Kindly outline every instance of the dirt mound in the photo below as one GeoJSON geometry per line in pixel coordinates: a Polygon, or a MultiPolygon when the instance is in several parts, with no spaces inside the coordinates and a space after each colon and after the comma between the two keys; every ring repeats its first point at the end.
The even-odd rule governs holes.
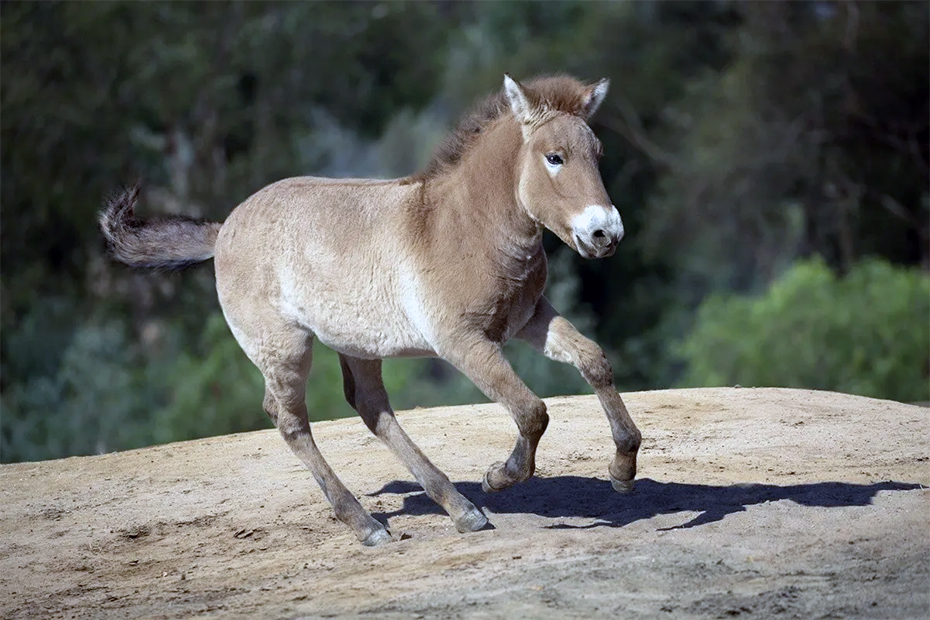
{"type": "Polygon", "coordinates": [[[496,495],[483,495],[479,483],[487,466],[510,452],[515,429],[505,411],[492,404],[399,412],[400,422],[425,451],[489,517],[494,529],[463,535],[420,490],[400,463],[355,418],[315,424],[314,435],[333,467],[373,514],[388,522],[396,542],[373,549],[363,548],[346,527],[335,521],[316,484],[273,430],[226,436],[106,455],[0,466],[0,618],[243,617],[306,618],[344,616],[389,618],[644,617],[924,618],[930,616],[930,438],[927,408],[813,390],[723,388],[632,393],[624,397],[644,436],[637,490],[629,495],[614,494],[605,475],[613,447],[605,418],[594,396],[550,398],[551,423],[539,449],[537,478],[496,495]]]}

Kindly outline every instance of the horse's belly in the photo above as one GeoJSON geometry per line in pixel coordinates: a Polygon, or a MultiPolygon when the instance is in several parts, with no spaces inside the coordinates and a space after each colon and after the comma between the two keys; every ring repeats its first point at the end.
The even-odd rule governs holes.
{"type": "Polygon", "coordinates": [[[325,345],[341,353],[360,358],[415,357],[435,355],[433,348],[424,336],[408,319],[402,309],[398,307],[395,301],[373,290],[360,290],[344,285],[336,296],[321,290],[305,296],[299,301],[285,301],[284,312],[312,332],[325,345]]]}
{"type": "Polygon", "coordinates": [[[412,331],[393,329],[382,324],[364,324],[356,326],[361,329],[348,331],[344,327],[327,324],[316,324],[309,327],[321,342],[330,348],[346,355],[366,359],[401,357],[420,357],[436,355],[427,341],[412,331]]]}

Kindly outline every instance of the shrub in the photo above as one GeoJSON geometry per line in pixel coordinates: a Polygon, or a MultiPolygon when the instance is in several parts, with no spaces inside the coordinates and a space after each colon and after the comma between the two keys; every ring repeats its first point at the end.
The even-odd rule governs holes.
{"type": "Polygon", "coordinates": [[[692,386],[709,385],[784,386],[831,390],[909,402],[930,400],[928,353],[930,349],[930,278],[921,270],[896,267],[882,260],[868,259],[857,264],[845,277],[836,277],[819,258],[796,263],[761,296],[725,295],[711,296],[701,305],[693,331],[680,348],[688,366],[683,384],[692,386]]]}

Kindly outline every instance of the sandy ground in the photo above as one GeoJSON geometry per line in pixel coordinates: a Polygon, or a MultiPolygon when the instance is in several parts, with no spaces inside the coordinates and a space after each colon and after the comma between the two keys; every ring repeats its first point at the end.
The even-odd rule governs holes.
{"type": "Polygon", "coordinates": [[[515,429],[507,414],[494,404],[399,412],[407,432],[487,515],[495,528],[462,536],[411,480],[410,475],[356,418],[316,424],[314,434],[331,464],[377,518],[386,519],[396,541],[375,549],[363,548],[345,526],[335,521],[314,481],[273,430],[227,436],[106,455],[0,466],[0,618],[330,618],[930,618],[930,409],[827,392],[729,388],[632,393],[624,396],[644,435],[638,489],[630,495],[614,494],[605,475],[612,448],[607,423],[594,396],[549,399],[552,421],[540,447],[537,478],[499,494],[483,495],[479,482],[487,466],[509,453],[515,429]]]}

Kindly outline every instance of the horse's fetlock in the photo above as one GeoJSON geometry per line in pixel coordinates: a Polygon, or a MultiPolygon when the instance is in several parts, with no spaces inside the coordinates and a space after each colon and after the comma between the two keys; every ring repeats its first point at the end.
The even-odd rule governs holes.
{"type": "Polygon", "coordinates": [[[532,477],[535,472],[535,458],[515,459],[512,457],[504,463],[498,464],[491,467],[491,470],[497,470],[497,475],[504,478],[506,482],[505,486],[509,486],[526,481],[532,477]]]}
{"type": "Polygon", "coordinates": [[[545,410],[539,414],[539,420],[538,424],[539,430],[539,434],[542,435],[546,430],[550,420],[550,416],[545,410]]]}
{"type": "Polygon", "coordinates": [[[642,438],[641,432],[637,429],[633,429],[624,436],[616,439],[616,445],[618,452],[625,454],[631,454],[636,453],[639,449],[641,444],[642,438]]]}
{"type": "Polygon", "coordinates": [[[275,407],[270,408],[265,406],[264,410],[266,414],[275,426],[277,426],[278,419],[277,410],[275,407]]]}

